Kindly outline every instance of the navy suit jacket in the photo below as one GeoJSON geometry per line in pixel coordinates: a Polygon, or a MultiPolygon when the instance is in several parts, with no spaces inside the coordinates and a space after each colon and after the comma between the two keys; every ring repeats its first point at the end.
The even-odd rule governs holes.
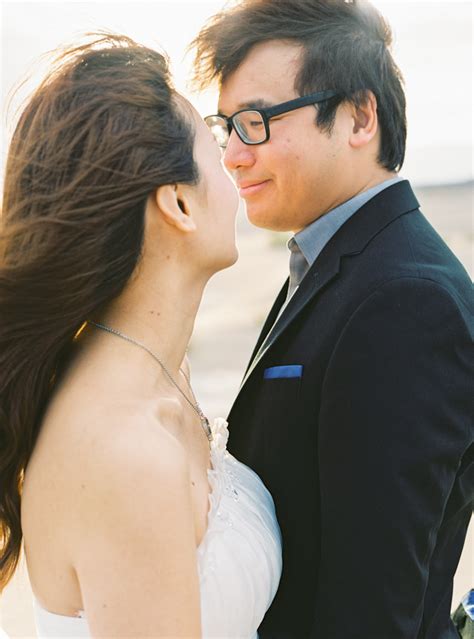
{"type": "Polygon", "coordinates": [[[474,479],[473,410],[473,304],[471,280],[455,256],[423,216],[408,181],[400,181],[374,197],[343,225],[322,251],[271,331],[279,310],[285,299],[288,283],[284,285],[266,321],[229,418],[229,451],[257,472],[273,495],[283,538],[283,572],[279,590],[259,629],[260,639],[449,639],[458,637],[450,619],[453,577],[460,557],[472,509],[474,479]]]}

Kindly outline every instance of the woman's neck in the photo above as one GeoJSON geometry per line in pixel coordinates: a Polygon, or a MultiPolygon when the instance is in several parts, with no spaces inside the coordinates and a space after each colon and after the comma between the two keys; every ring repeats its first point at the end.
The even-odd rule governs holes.
{"type": "MultiPolygon", "coordinates": [[[[193,330],[195,319],[201,300],[206,281],[186,274],[179,269],[166,275],[161,268],[159,278],[141,277],[127,287],[121,295],[111,303],[105,312],[91,318],[93,321],[118,331],[144,345],[159,358],[176,382],[180,379],[180,371],[193,330]]],[[[145,383],[162,377],[162,372],[151,356],[142,349],[123,340],[120,348],[117,341],[121,338],[106,333],[89,324],[90,329],[89,334],[95,331],[94,340],[96,344],[102,344],[119,365],[119,359],[126,368],[145,383]]]]}

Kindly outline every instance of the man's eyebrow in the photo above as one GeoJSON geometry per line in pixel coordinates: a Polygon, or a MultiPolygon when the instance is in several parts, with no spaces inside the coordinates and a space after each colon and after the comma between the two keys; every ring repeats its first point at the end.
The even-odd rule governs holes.
{"type": "Polygon", "coordinates": [[[250,100],[243,103],[241,103],[237,105],[239,109],[252,108],[267,108],[273,105],[272,104],[272,103],[267,100],[263,99],[256,99],[254,100],[250,100]]]}
{"type": "MultiPolygon", "coordinates": [[[[262,109],[267,108],[273,106],[273,104],[267,100],[263,99],[256,99],[237,104],[237,111],[244,109],[262,109]]],[[[219,109],[218,114],[226,117],[230,117],[219,109]]]]}

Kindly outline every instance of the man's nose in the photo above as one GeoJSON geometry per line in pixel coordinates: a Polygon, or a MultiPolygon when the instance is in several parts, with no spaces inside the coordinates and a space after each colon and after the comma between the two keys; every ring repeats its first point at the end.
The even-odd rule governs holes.
{"type": "Polygon", "coordinates": [[[234,171],[241,167],[250,167],[256,162],[254,146],[243,143],[235,132],[232,130],[230,135],[223,159],[224,164],[229,171],[234,171]]]}

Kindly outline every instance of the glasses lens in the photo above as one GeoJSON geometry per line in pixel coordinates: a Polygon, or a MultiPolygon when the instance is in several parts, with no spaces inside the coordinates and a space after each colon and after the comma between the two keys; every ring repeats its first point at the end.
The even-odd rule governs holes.
{"type": "Polygon", "coordinates": [[[254,144],[263,142],[266,138],[266,133],[264,121],[262,115],[257,111],[247,110],[249,111],[243,111],[234,116],[233,120],[233,124],[243,141],[249,144],[254,144]]]}
{"type": "Polygon", "coordinates": [[[205,121],[215,138],[218,144],[222,148],[226,148],[228,141],[229,137],[229,133],[227,123],[225,119],[219,116],[214,115],[205,117],[205,121]]]}

